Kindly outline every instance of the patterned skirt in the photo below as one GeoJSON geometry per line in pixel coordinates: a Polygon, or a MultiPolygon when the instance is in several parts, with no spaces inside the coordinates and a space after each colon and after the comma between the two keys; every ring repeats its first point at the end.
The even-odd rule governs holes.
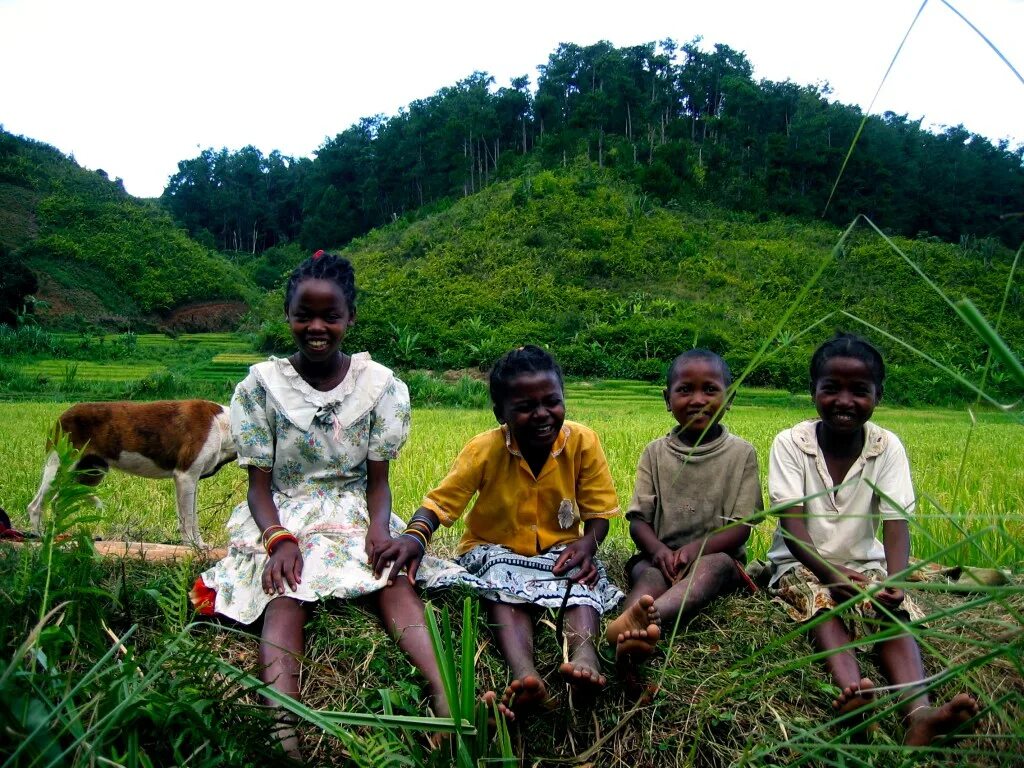
{"type": "MultiPolygon", "coordinates": [[[[356,598],[386,587],[387,569],[378,578],[374,576],[365,551],[365,538],[369,522],[365,497],[355,493],[324,493],[290,496],[275,491],[274,500],[282,524],[298,538],[303,561],[301,582],[295,592],[287,588],[284,595],[307,603],[329,597],[356,598]]],[[[217,613],[247,625],[260,617],[270,601],[278,597],[262,592],[262,574],[269,558],[262,545],[259,530],[244,503],[236,507],[228,522],[229,546],[227,556],[201,575],[189,596],[200,613],[217,613]]],[[[449,561],[426,555],[417,573],[417,583],[426,588],[443,587],[460,581],[462,568],[449,561]]],[[[406,524],[392,513],[390,524],[391,536],[399,536],[406,524]]]]}
{"type": "MultiPolygon", "coordinates": [[[[783,574],[774,588],[770,589],[773,601],[783,606],[791,619],[801,623],[809,620],[820,612],[832,610],[837,606],[828,588],[819,581],[810,570],[802,565],[783,574]]],[[[906,592],[903,601],[897,609],[884,609],[870,599],[866,599],[845,609],[841,617],[845,622],[852,637],[856,639],[866,637],[893,623],[890,614],[906,624],[923,619],[925,614],[906,592]]],[[[862,573],[874,583],[883,583],[889,576],[882,569],[870,569],[862,573]]]]}
{"type": "MultiPolygon", "coordinates": [[[[496,543],[478,546],[456,559],[465,570],[458,580],[488,600],[510,604],[531,604],[546,608],[557,609],[561,607],[569,581],[563,580],[552,580],[554,563],[565,549],[564,545],[554,547],[536,556],[524,556],[496,543]]],[[[595,558],[594,563],[598,571],[598,580],[593,588],[573,583],[567,606],[590,606],[600,614],[614,610],[623,597],[623,593],[609,581],[603,564],[595,558]]]]}

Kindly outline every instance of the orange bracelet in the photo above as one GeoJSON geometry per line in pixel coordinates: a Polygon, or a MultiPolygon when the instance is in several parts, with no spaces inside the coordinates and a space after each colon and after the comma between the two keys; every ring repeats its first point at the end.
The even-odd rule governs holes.
{"type": "Polygon", "coordinates": [[[290,532],[285,530],[275,532],[265,543],[265,547],[268,555],[272,554],[275,546],[282,541],[291,541],[298,544],[298,539],[290,532]]]}
{"type": "Polygon", "coordinates": [[[276,531],[288,530],[282,525],[278,524],[269,526],[261,533],[261,540],[264,544],[265,547],[268,535],[276,531]]]}

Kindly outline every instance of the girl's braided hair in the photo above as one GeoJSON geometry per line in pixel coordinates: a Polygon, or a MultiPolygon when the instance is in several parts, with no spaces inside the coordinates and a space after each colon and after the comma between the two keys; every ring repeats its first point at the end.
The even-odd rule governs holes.
{"type": "Polygon", "coordinates": [[[866,364],[871,373],[876,389],[881,390],[885,377],[885,366],[881,353],[867,340],[855,334],[842,332],[837,332],[835,336],[822,344],[813,354],[810,364],[810,386],[812,394],[826,364],[829,360],[838,357],[848,357],[860,360],[866,364]]]}
{"type": "Polygon", "coordinates": [[[350,313],[354,311],[356,294],[354,271],[351,263],[345,258],[319,250],[292,271],[286,285],[284,297],[284,308],[286,315],[292,299],[299,284],[305,279],[320,279],[332,281],[338,286],[347,301],[350,313]]]}
{"type": "Polygon", "coordinates": [[[523,373],[552,372],[556,375],[560,386],[564,386],[561,368],[550,353],[535,345],[525,345],[509,351],[496,361],[490,370],[489,379],[490,397],[495,408],[501,408],[508,393],[509,382],[515,377],[523,373]]]}

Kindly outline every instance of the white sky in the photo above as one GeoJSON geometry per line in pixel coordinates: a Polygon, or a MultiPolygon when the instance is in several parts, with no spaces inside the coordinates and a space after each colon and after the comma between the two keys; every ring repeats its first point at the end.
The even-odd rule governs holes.
{"type": "MultiPolygon", "coordinates": [[[[747,53],[756,77],[807,84],[828,80],[835,100],[867,106],[922,0],[654,0],[625,2],[550,0],[439,0],[355,2],[351,0],[0,0],[0,122],[6,130],[50,143],[85,166],[122,177],[130,194],[158,196],[178,164],[207,147],[237,149],[248,144],[294,156],[310,155],[325,141],[364,116],[396,110],[480,69],[492,74],[500,87],[522,73],[536,83],[537,69],[562,41],[586,45],[605,38],[619,47],[672,36],[679,44],[701,34],[706,46],[720,41],[747,53]]],[[[1024,142],[1024,86],[979,37],[938,0],[929,1],[873,111],[893,110],[932,125],[963,125],[990,138],[1024,142]]],[[[996,44],[1011,63],[1024,73],[1024,0],[949,0],[996,44]]]]}

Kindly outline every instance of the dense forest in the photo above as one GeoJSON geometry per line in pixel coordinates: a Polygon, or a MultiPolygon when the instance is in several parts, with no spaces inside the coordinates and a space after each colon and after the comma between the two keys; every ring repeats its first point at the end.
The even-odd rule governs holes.
{"type": "Polygon", "coordinates": [[[864,117],[860,109],[831,100],[828,86],[754,80],[752,64],[743,53],[720,43],[705,51],[697,39],[679,46],[671,40],[617,49],[606,41],[587,46],[563,43],[540,68],[535,91],[526,75],[513,79],[509,87],[495,88],[494,79],[480,71],[390,116],[368,116],[324,143],[311,159],[296,159],[247,147],[237,151],[206,149],[198,157],[180,162],[161,199],[173,216],[197,241],[220,250],[256,253],[283,243],[298,242],[306,248],[338,245],[440,199],[468,196],[496,182],[530,171],[566,167],[583,157],[664,203],[708,202],[731,210],[818,217],[843,225],[862,212],[888,232],[910,237],[933,236],[948,242],[993,238],[1015,249],[1024,238],[1024,147],[998,146],[958,125],[934,134],[903,114],[869,116],[832,199],[830,193],[864,117]]]}

